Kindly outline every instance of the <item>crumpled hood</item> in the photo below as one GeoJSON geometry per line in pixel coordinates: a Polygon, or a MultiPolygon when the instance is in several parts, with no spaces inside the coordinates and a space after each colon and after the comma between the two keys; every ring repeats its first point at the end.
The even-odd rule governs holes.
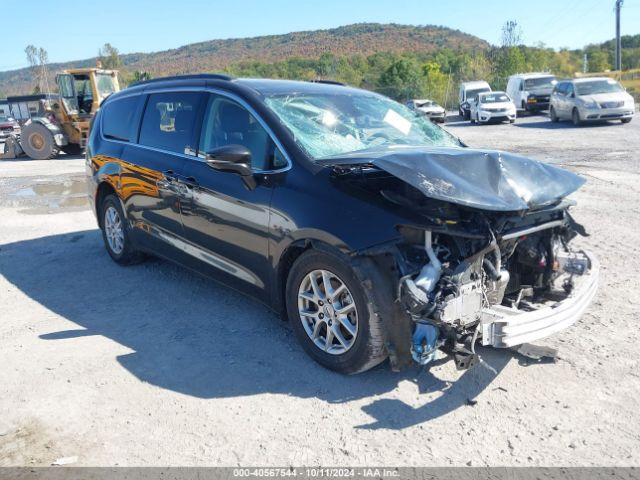
{"type": "Polygon", "coordinates": [[[382,151],[355,152],[344,158],[322,161],[327,164],[349,164],[370,163],[415,187],[427,197],[479,209],[495,211],[519,211],[552,204],[573,192],[583,185],[585,180],[570,172],[529,158],[498,151],[440,147],[428,148],[392,148],[382,151]]]}

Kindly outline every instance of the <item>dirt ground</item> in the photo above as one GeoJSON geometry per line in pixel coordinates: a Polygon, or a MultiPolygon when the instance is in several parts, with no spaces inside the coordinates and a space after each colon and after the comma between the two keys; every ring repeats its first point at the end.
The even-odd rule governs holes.
{"type": "Polygon", "coordinates": [[[628,125],[586,126],[554,125],[542,117],[527,117],[513,125],[477,126],[456,122],[445,127],[472,146],[510,150],[560,164],[585,176],[588,182],[575,196],[579,204],[572,211],[592,235],[578,241],[598,254],[602,265],[600,289],[592,306],[576,325],[537,344],[560,349],[557,362],[536,362],[509,351],[482,350],[483,358],[498,374],[480,366],[458,373],[451,362],[437,362],[426,370],[416,367],[402,373],[392,373],[386,364],[359,376],[344,377],[322,369],[305,355],[286,325],[261,305],[233,291],[166,262],[156,260],[124,269],[110,261],[84,197],[83,160],[62,158],[52,161],[0,161],[0,465],[48,465],[61,457],[78,456],[77,465],[336,465],[491,465],[637,465],[640,461],[640,411],[637,400],[640,387],[638,310],[640,257],[640,117],[628,125]]]}

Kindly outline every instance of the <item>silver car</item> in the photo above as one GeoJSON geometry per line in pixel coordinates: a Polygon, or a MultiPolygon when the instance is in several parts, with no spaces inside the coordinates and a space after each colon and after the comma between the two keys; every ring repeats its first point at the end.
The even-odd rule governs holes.
{"type": "Polygon", "coordinates": [[[426,99],[415,99],[407,102],[407,106],[418,114],[424,115],[434,122],[444,123],[446,118],[446,113],[444,108],[432,100],[426,99]]]}
{"type": "Polygon", "coordinates": [[[631,121],[635,112],[635,105],[634,100],[616,80],[604,77],[591,77],[562,81],[558,83],[551,94],[549,117],[554,122],[566,119],[572,120],[575,125],[579,125],[585,122],[595,121],[620,120],[623,124],[631,121]]]}

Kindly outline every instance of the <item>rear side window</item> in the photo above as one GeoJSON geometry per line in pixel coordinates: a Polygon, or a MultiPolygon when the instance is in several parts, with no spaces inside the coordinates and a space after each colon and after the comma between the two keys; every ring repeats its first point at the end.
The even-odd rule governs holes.
{"type": "Polygon", "coordinates": [[[132,132],[134,131],[133,121],[136,113],[139,96],[132,96],[108,102],[103,108],[102,117],[102,132],[105,137],[122,141],[131,141],[132,132]]]}
{"type": "Polygon", "coordinates": [[[140,131],[139,144],[179,153],[188,153],[193,151],[191,144],[201,94],[196,92],[169,92],[149,95],[140,131]]]}

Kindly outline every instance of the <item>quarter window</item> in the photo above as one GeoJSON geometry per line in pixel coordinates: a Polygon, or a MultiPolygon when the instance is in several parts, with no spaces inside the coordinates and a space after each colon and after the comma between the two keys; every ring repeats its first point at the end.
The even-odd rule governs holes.
{"type": "Polygon", "coordinates": [[[102,132],[104,136],[108,138],[124,141],[131,141],[132,125],[137,108],[139,96],[132,96],[108,102],[103,108],[102,132]]]}
{"type": "Polygon", "coordinates": [[[225,97],[211,94],[209,100],[203,122],[200,138],[199,153],[203,156],[219,147],[235,144],[245,146],[251,153],[251,165],[254,170],[268,170],[274,168],[279,168],[286,165],[286,161],[280,152],[276,152],[275,146],[268,134],[259,122],[249,111],[239,104],[225,97]]]}
{"type": "Polygon", "coordinates": [[[171,92],[167,93],[151,94],[148,100],[141,126],[139,142],[142,145],[158,148],[178,153],[192,153],[192,142],[194,126],[196,120],[198,104],[202,94],[195,92],[171,92]]]}

